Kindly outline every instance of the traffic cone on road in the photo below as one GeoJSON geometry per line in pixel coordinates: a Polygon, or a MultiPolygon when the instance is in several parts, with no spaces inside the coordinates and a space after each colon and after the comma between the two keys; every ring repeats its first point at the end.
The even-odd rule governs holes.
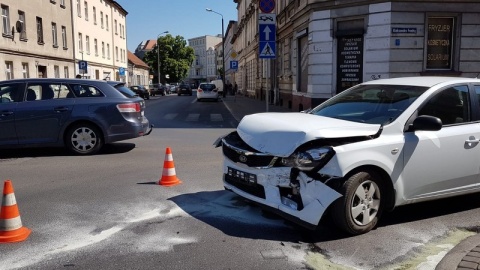
{"type": "Polygon", "coordinates": [[[168,186],[173,186],[181,183],[181,181],[177,178],[172,154],[170,147],[167,147],[165,157],[162,175],[161,179],[159,181],[159,185],[168,186]]]}
{"type": "Polygon", "coordinates": [[[0,213],[0,243],[5,243],[18,242],[26,240],[30,234],[31,230],[27,228],[22,226],[21,220],[14,193],[13,186],[10,180],[6,180],[4,183],[4,188],[3,192],[2,203],[0,213]]]}

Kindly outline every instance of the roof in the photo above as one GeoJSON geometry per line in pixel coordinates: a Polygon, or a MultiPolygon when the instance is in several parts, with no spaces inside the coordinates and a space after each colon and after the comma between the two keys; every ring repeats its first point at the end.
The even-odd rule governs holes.
{"type": "Polygon", "coordinates": [[[147,50],[151,50],[156,46],[157,40],[147,40],[147,41],[144,48],[142,49],[147,50]]]}
{"type": "Polygon", "coordinates": [[[431,87],[438,84],[446,82],[456,81],[463,82],[480,82],[480,79],[473,78],[459,77],[435,76],[419,76],[415,77],[405,77],[386,79],[375,80],[362,83],[364,84],[380,84],[403,85],[420,86],[427,87],[431,87]]]}
{"type": "Polygon", "coordinates": [[[128,49],[127,53],[128,61],[132,63],[136,67],[143,67],[149,69],[150,67],[144,62],[134,54],[130,51],[128,49]]]}

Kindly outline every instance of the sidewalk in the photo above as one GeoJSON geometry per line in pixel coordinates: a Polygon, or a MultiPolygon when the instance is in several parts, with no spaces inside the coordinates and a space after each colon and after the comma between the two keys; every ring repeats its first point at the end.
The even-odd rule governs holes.
{"type": "MultiPolygon", "coordinates": [[[[228,95],[224,98],[221,99],[227,108],[237,121],[240,122],[245,115],[263,112],[267,112],[267,105],[265,100],[262,101],[257,99],[247,97],[239,95],[235,96],[228,95]]],[[[292,112],[290,109],[276,105],[268,104],[268,112],[292,112]]]]}
{"type": "MultiPolygon", "coordinates": [[[[480,270],[480,234],[478,234],[467,238],[461,242],[447,253],[437,265],[435,270],[480,270]]],[[[246,115],[255,113],[266,112],[267,108],[266,101],[260,101],[260,100],[243,96],[230,96],[228,95],[222,99],[227,108],[238,122],[246,115]]],[[[276,105],[268,104],[268,112],[293,112],[290,109],[276,105]]]]}

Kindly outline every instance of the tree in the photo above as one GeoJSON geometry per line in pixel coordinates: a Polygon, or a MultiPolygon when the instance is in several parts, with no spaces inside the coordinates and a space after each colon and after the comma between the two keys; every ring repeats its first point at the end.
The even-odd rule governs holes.
{"type": "Polygon", "coordinates": [[[143,60],[149,65],[152,72],[156,75],[158,74],[157,49],[159,52],[160,64],[161,82],[177,82],[187,77],[189,69],[194,59],[194,51],[192,47],[188,47],[186,41],[183,37],[178,35],[175,37],[169,34],[165,36],[160,36],[157,41],[158,47],[157,46],[151,51],[146,53],[143,60]],[[168,75],[168,78],[165,76],[168,75]]]}

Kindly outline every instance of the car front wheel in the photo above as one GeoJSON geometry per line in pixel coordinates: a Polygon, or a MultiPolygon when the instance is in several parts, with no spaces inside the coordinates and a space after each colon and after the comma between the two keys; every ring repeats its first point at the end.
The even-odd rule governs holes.
{"type": "Polygon", "coordinates": [[[96,126],[86,123],[73,125],[68,131],[66,135],[66,145],[69,150],[75,154],[85,155],[89,155],[94,154],[99,151],[102,147],[104,142],[100,130],[96,126]]]}
{"type": "Polygon", "coordinates": [[[355,174],[348,178],[341,188],[342,197],[335,202],[332,207],[332,217],[335,224],[345,231],[351,234],[356,235],[365,233],[373,229],[376,225],[382,213],[384,202],[384,198],[382,198],[382,183],[379,175],[372,171],[363,171],[355,174]]]}

